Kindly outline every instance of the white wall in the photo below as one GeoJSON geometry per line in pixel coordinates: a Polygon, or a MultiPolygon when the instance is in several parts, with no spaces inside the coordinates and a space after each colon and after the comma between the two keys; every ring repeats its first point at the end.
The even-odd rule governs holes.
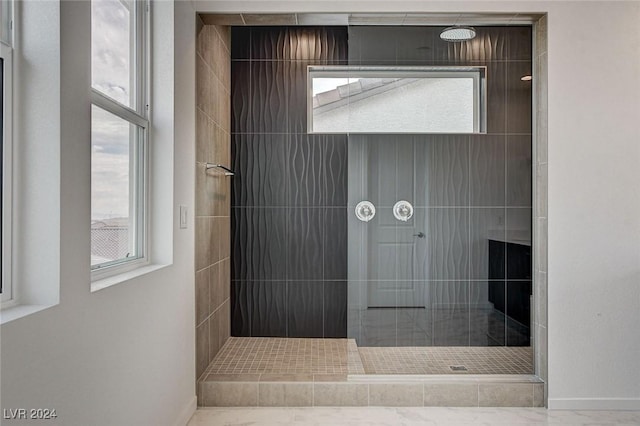
{"type": "Polygon", "coordinates": [[[636,368],[640,353],[640,167],[640,28],[640,3],[632,1],[621,2],[571,1],[453,1],[445,2],[415,1],[257,1],[205,1],[195,2],[199,11],[238,12],[410,12],[548,12],[548,107],[549,111],[548,186],[548,243],[549,406],[553,408],[640,408],[640,368],[636,368]]]}
{"type": "Polygon", "coordinates": [[[640,408],[640,368],[629,368],[640,360],[640,187],[640,126],[640,2],[589,3],[585,1],[576,12],[575,4],[564,4],[553,7],[548,18],[549,93],[548,215],[549,225],[548,280],[549,288],[549,387],[551,407],[640,408]]]}
{"type": "MultiPolygon", "coordinates": [[[[227,1],[196,3],[198,10],[237,11],[542,11],[549,11],[549,400],[551,407],[596,408],[623,407],[640,409],[640,337],[640,185],[640,143],[640,4],[633,2],[512,2],[302,1],[227,1]]],[[[60,305],[2,326],[2,408],[58,408],[59,421],[46,424],[83,425],[171,425],[184,419],[193,408],[194,385],[193,229],[179,230],[173,217],[173,265],[140,278],[93,293],[88,292],[89,224],[88,115],[88,61],[77,55],[79,51],[88,52],[88,2],[70,3],[62,7],[62,42],[77,52],[61,52],[61,89],[68,92],[61,98],[62,139],[60,169],[60,305]]],[[[168,67],[174,57],[176,113],[173,188],[173,206],[187,204],[193,212],[194,177],[190,171],[194,153],[194,21],[190,2],[159,2],[168,15],[175,13],[176,27],[173,35],[169,19],[160,29],[175,42],[175,56],[168,41],[168,67]]]]}
{"type": "MultiPolygon", "coordinates": [[[[184,425],[195,408],[194,269],[193,215],[189,216],[190,228],[182,231],[177,225],[177,205],[186,204],[193,213],[195,180],[193,175],[194,141],[194,105],[195,23],[190,3],[156,2],[154,9],[154,41],[156,45],[154,83],[153,133],[155,146],[152,155],[157,167],[151,173],[157,176],[162,195],[152,202],[166,207],[152,212],[156,247],[152,253],[154,259],[169,265],[147,274],[96,292],[90,292],[89,260],[90,184],[90,1],[56,2],[30,2],[24,7],[47,19],[28,23],[34,41],[50,32],[54,39],[50,59],[32,77],[41,80],[48,67],[50,84],[61,89],[42,92],[34,102],[51,105],[49,110],[37,113],[31,108],[23,126],[40,127],[40,121],[52,116],[59,117],[58,135],[51,131],[48,138],[29,141],[53,150],[51,174],[39,178],[60,192],[60,203],[53,201],[42,206],[59,219],[58,242],[46,235],[40,242],[42,256],[59,254],[59,275],[53,266],[39,285],[59,294],[59,303],[47,309],[2,325],[1,368],[2,408],[56,408],[58,416],[57,421],[44,421],[52,425],[184,425]],[[180,31],[174,32],[173,19],[180,22],[180,31]]],[[[40,259],[29,258],[17,267],[18,282],[30,279],[25,269],[39,272],[40,259]]],[[[24,61],[24,72],[30,71],[38,62],[24,61]]],[[[43,420],[8,424],[41,424],[43,420]]],[[[41,43],[51,43],[50,39],[40,38],[41,43]]],[[[17,213],[29,216],[28,210],[17,213]]],[[[20,84],[29,84],[26,77],[20,84]]]]}

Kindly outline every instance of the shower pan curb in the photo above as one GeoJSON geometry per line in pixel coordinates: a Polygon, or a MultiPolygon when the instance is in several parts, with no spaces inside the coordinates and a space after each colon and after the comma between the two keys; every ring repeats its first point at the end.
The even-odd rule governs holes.
{"type": "Polygon", "coordinates": [[[243,376],[233,377],[217,377],[210,375],[199,383],[199,407],[302,407],[323,406],[327,407],[356,406],[415,407],[421,406],[458,407],[544,407],[544,382],[534,375],[512,376],[508,375],[468,376],[443,375],[423,376],[412,376],[350,375],[325,381],[314,378],[299,380],[293,375],[276,378],[243,376]]]}

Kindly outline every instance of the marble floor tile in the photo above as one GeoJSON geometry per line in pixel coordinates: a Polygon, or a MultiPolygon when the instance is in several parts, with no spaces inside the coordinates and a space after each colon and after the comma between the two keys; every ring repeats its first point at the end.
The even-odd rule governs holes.
{"type": "Polygon", "coordinates": [[[588,411],[548,410],[541,408],[442,408],[438,407],[418,408],[397,408],[377,407],[357,408],[315,407],[313,408],[206,408],[198,409],[187,426],[213,426],[249,424],[262,425],[419,425],[591,425],[640,425],[640,411],[588,411]]]}

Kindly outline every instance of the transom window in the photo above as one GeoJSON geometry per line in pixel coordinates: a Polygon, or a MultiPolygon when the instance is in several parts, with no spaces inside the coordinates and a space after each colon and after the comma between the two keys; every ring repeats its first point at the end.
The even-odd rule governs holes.
{"type": "Polygon", "coordinates": [[[308,70],[308,133],[485,133],[486,112],[485,101],[486,86],[485,77],[486,67],[424,67],[310,66],[308,70]]]}
{"type": "Polygon", "coordinates": [[[147,262],[147,215],[149,131],[147,92],[147,53],[148,3],[134,0],[92,0],[92,25],[91,76],[92,84],[91,137],[91,266],[94,278],[101,278],[147,262]]]}

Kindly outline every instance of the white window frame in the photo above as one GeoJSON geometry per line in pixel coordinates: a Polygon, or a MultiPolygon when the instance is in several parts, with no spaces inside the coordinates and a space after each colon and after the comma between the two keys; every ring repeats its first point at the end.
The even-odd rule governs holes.
{"type": "MultiPolygon", "coordinates": [[[[324,131],[314,131],[313,124],[313,78],[355,78],[359,77],[370,78],[472,78],[474,83],[473,90],[473,105],[474,109],[473,126],[473,131],[464,134],[486,133],[486,113],[487,109],[486,92],[486,66],[374,66],[342,65],[328,66],[308,66],[307,71],[307,133],[311,134],[318,133],[328,133],[324,131]]],[[[346,129],[339,131],[329,133],[363,133],[346,129]]],[[[427,134],[437,132],[416,132],[427,134]]],[[[377,131],[365,133],[382,133],[377,131]]],[[[350,99],[346,99],[347,105],[350,99]]]]}
{"type": "Polygon", "coordinates": [[[134,167],[135,175],[130,183],[130,199],[133,201],[130,206],[130,211],[135,211],[135,228],[129,232],[135,240],[138,256],[128,259],[120,259],[91,266],[91,281],[94,282],[132,271],[150,264],[149,249],[149,202],[150,184],[149,173],[150,129],[149,114],[150,74],[149,70],[150,58],[150,1],[119,0],[134,5],[133,27],[135,32],[130,50],[131,54],[131,63],[135,68],[131,76],[131,84],[135,97],[132,107],[127,106],[107,96],[98,90],[91,87],[91,104],[134,125],[138,130],[137,135],[131,134],[131,142],[137,145],[131,149],[130,160],[130,167],[134,167]]]}
{"type": "Polygon", "coordinates": [[[2,308],[14,305],[16,300],[12,277],[12,213],[13,209],[12,196],[13,175],[12,124],[13,116],[12,112],[13,106],[12,98],[13,90],[13,55],[12,48],[0,41],[0,56],[3,61],[3,65],[2,122],[3,151],[2,155],[3,161],[2,174],[2,268],[2,289],[1,302],[2,308]]]}

